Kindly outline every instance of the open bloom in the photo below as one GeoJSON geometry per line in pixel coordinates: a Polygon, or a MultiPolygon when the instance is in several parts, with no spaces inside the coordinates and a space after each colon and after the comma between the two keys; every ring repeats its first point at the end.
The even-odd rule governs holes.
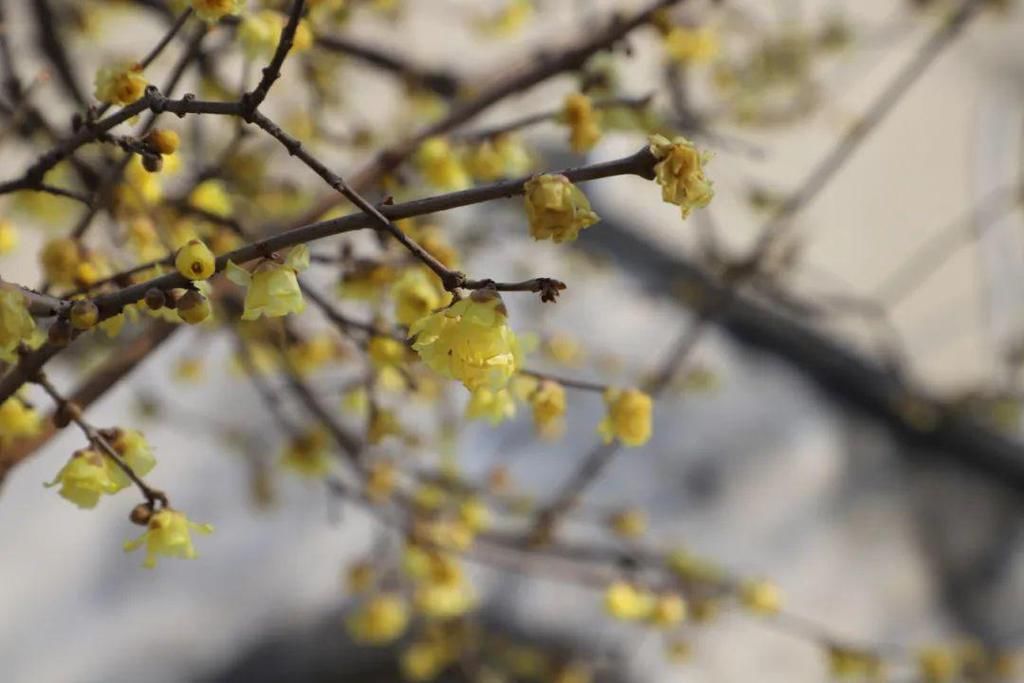
{"type": "Polygon", "coordinates": [[[58,494],[81,508],[92,508],[96,506],[101,495],[114,493],[120,490],[112,475],[115,464],[98,451],[93,449],[76,451],[57,475],[53,481],[45,484],[46,488],[61,484],[58,494]]]}
{"type": "Polygon", "coordinates": [[[22,341],[27,341],[34,335],[36,328],[34,320],[28,311],[26,297],[18,288],[0,282],[0,359],[13,360],[13,353],[22,341]]]}
{"type": "Polygon", "coordinates": [[[140,64],[129,62],[122,62],[100,68],[96,75],[94,95],[101,102],[123,106],[133,103],[142,97],[148,84],[147,80],[142,74],[142,68],[140,64]]]}
{"type": "Polygon", "coordinates": [[[410,327],[410,337],[415,339],[413,347],[427,366],[444,376],[461,381],[471,392],[484,387],[494,391],[504,387],[519,366],[519,342],[507,324],[507,311],[497,291],[481,289],[445,309],[422,318],[410,327]]]}
{"type": "Polygon", "coordinates": [[[215,23],[225,16],[239,14],[246,4],[246,0],[191,0],[191,6],[200,19],[209,23],[215,23]]]}
{"type": "Polygon", "coordinates": [[[582,191],[563,175],[545,174],[530,179],[524,186],[524,195],[529,224],[530,235],[536,240],[549,239],[557,243],[576,240],[580,231],[598,222],[599,218],[591,208],[589,201],[582,191]]]}
{"type": "Polygon", "coordinates": [[[213,525],[196,523],[189,520],[184,513],[165,507],[152,515],[147,523],[147,529],[139,538],[124,543],[125,552],[131,552],[145,544],[146,548],[146,557],[142,566],[149,568],[155,567],[158,555],[192,560],[198,556],[192,544],[191,531],[207,534],[212,533],[213,525]]]}
{"type": "Polygon", "coordinates": [[[470,400],[466,408],[466,417],[470,419],[487,419],[492,425],[496,425],[515,416],[516,408],[515,403],[508,389],[501,389],[494,391],[486,387],[480,387],[472,392],[470,400]]]}
{"type": "MultiPolygon", "coordinates": [[[[270,59],[275,51],[289,17],[278,11],[266,9],[244,16],[239,28],[238,36],[246,56],[251,59],[260,58],[270,59]]],[[[303,18],[297,26],[292,45],[291,52],[296,53],[307,50],[312,46],[313,36],[307,21],[303,18]]]]}
{"type": "Polygon", "coordinates": [[[251,272],[229,261],[226,270],[227,277],[236,284],[247,287],[242,320],[254,320],[261,316],[272,317],[280,317],[293,313],[301,313],[306,307],[297,279],[297,273],[309,267],[309,251],[305,245],[298,245],[290,250],[283,264],[269,259],[264,260],[251,272]]]}
{"type": "Polygon", "coordinates": [[[17,396],[13,396],[0,404],[0,451],[5,446],[12,443],[15,439],[34,436],[41,431],[41,419],[38,413],[17,396]]]}
{"type": "Polygon", "coordinates": [[[659,161],[655,166],[656,181],[662,188],[663,201],[680,206],[683,219],[687,218],[692,209],[706,207],[714,196],[713,183],[705,177],[703,167],[710,159],[710,153],[699,151],[690,141],[683,137],[677,137],[671,141],[661,135],[655,135],[650,138],[650,150],[659,161]]]}
{"type": "Polygon", "coordinates": [[[562,117],[570,129],[570,146],[574,152],[588,152],[600,139],[603,133],[599,124],[600,118],[599,113],[595,111],[589,97],[580,93],[571,93],[565,100],[562,117]]]}
{"type": "Polygon", "coordinates": [[[441,306],[444,300],[444,294],[437,279],[421,268],[412,268],[405,271],[391,289],[391,295],[394,300],[396,320],[402,325],[410,326],[421,318],[429,314],[435,309],[441,306]]]}
{"type": "Polygon", "coordinates": [[[563,428],[563,420],[566,410],[566,396],[562,384],[544,379],[530,395],[528,399],[533,411],[533,420],[538,433],[545,436],[557,436],[563,428]]]}
{"type": "Polygon", "coordinates": [[[647,442],[651,435],[652,409],[653,401],[649,395],[636,389],[619,390],[609,388],[604,396],[607,407],[607,415],[598,428],[599,433],[607,444],[617,437],[625,446],[639,446],[647,442]]]}
{"type": "MultiPolygon", "coordinates": [[[[148,443],[142,433],[136,430],[119,430],[111,445],[125,463],[140,477],[149,473],[156,466],[156,460],[148,443]]],[[[118,467],[111,462],[111,478],[119,490],[128,487],[131,483],[126,474],[118,467]]]]}
{"type": "Polygon", "coordinates": [[[441,137],[433,137],[424,141],[417,152],[415,157],[416,165],[420,172],[429,183],[439,189],[450,190],[463,190],[471,184],[470,177],[457,153],[453,149],[447,140],[441,137]]]}

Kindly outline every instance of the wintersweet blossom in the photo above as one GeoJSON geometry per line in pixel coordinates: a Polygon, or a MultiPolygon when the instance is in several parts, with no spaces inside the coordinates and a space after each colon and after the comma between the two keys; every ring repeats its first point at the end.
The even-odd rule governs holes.
{"type": "Polygon", "coordinates": [[[395,306],[395,317],[398,323],[407,327],[429,314],[442,305],[446,297],[437,278],[432,276],[422,268],[410,268],[404,272],[391,289],[391,293],[395,306]]]}
{"type": "Polygon", "coordinates": [[[530,179],[524,186],[524,195],[530,234],[535,240],[550,239],[555,242],[573,241],[577,238],[580,231],[598,222],[599,217],[591,208],[589,201],[582,191],[563,175],[545,174],[530,179]]]}
{"type": "Polygon", "coordinates": [[[656,180],[662,189],[663,201],[680,206],[683,219],[688,217],[692,209],[706,207],[714,197],[713,183],[705,177],[703,166],[712,158],[708,152],[699,151],[692,142],[681,136],[670,141],[663,136],[655,135],[650,138],[650,151],[659,160],[655,167],[656,180]]]}
{"type": "Polygon", "coordinates": [[[23,292],[16,287],[0,282],[0,360],[12,361],[14,357],[14,352],[21,343],[32,338],[36,330],[35,322],[27,309],[27,300],[23,292]]]}
{"type": "Polygon", "coordinates": [[[572,93],[567,96],[563,107],[562,118],[570,128],[570,146],[574,152],[587,152],[599,141],[602,135],[600,124],[600,114],[595,110],[589,97],[580,93],[572,93]]]}
{"type": "Polygon", "coordinates": [[[717,31],[709,26],[697,27],[675,26],[664,37],[664,44],[666,52],[673,60],[683,63],[705,63],[710,61],[718,55],[720,47],[717,31]]]}
{"type": "Polygon", "coordinates": [[[297,273],[309,267],[309,250],[304,244],[291,248],[283,264],[271,259],[265,259],[251,272],[229,261],[226,270],[227,277],[236,284],[247,287],[242,320],[254,320],[262,316],[269,317],[281,317],[293,313],[301,313],[306,307],[297,279],[297,273]]]}
{"type": "Polygon", "coordinates": [[[177,252],[175,259],[175,267],[180,274],[190,280],[206,280],[215,272],[216,266],[214,254],[205,243],[198,239],[192,239],[177,252]]]}
{"type": "Polygon", "coordinates": [[[415,155],[415,162],[420,172],[431,185],[440,189],[454,191],[464,189],[471,184],[469,175],[458,155],[445,138],[439,137],[433,137],[424,141],[415,155]]]}
{"type": "Polygon", "coordinates": [[[116,466],[100,451],[93,449],[85,449],[75,452],[50,483],[43,484],[48,488],[60,484],[59,495],[81,508],[94,508],[102,495],[116,493],[120,488],[113,478],[113,471],[116,466]]]}
{"type": "Polygon", "coordinates": [[[507,311],[499,293],[493,290],[481,289],[445,309],[424,317],[411,326],[409,336],[414,339],[413,347],[427,366],[444,376],[461,381],[470,391],[485,388],[495,391],[504,387],[518,368],[520,361],[519,342],[507,323],[507,311]]]}
{"type": "Polygon", "coordinates": [[[409,611],[405,600],[397,594],[380,594],[370,598],[351,615],[347,621],[348,630],[355,641],[366,644],[384,644],[394,641],[404,633],[409,623],[409,611]]]}
{"type": "Polygon", "coordinates": [[[17,439],[34,436],[42,431],[42,420],[38,412],[22,400],[19,396],[15,395],[0,404],[0,450],[12,443],[17,439]]]}
{"type": "MultiPolygon", "coordinates": [[[[149,444],[142,433],[136,430],[126,429],[118,431],[110,444],[125,464],[129,466],[135,474],[141,477],[149,473],[156,466],[156,459],[149,444]]],[[[119,490],[127,487],[132,483],[120,467],[112,466],[110,477],[119,490]]]]}
{"type": "Polygon", "coordinates": [[[120,62],[100,68],[96,74],[94,94],[95,98],[101,102],[123,106],[133,103],[142,97],[148,84],[147,79],[143,76],[141,65],[131,62],[120,62]]]}
{"type": "Polygon", "coordinates": [[[626,446],[640,446],[647,442],[651,435],[652,411],[653,401],[649,395],[636,389],[621,390],[617,389],[607,389],[604,396],[607,408],[607,414],[598,427],[599,433],[607,444],[617,437],[626,446]]]}
{"type": "Polygon", "coordinates": [[[246,0],[191,0],[191,6],[197,17],[206,22],[210,23],[214,23],[226,16],[239,14],[246,4],[246,0]]]}
{"type": "Polygon", "coordinates": [[[170,508],[165,508],[152,514],[147,524],[147,529],[139,538],[125,543],[123,548],[127,552],[133,551],[145,544],[146,556],[143,566],[147,568],[155,568],[158,555],[187,559],[195,559],[197,555],[191,539],[191,531],[207,534],[214,532],[211,524],[201,524],[190,521],[184,513],[170,508]]]}

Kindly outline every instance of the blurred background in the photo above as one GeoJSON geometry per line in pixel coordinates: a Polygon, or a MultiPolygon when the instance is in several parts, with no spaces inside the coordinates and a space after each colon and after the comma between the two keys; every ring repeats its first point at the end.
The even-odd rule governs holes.
{"type": "MultiPolygon", "coordinates": [[[[784,592],[786,609],[851,642],[906,648],[970,639],[1011,651],[1024,639],[1024,447],[1017,443],[1024,234],[1017,202],[1021,156],[1024,14],[1017,3],[992,3],[940,48],[813,199],[793,216],[776,275],[746,287],[731,313],[713,319],[676,383],[656,404],[653,440],[616,457],[588,493],[564,534],[573,539],[608,539],[599,521],[609,511],[639,505],[650,515],[649,540],[659,547],[683,546],[741,575],[771,577],[784,592]]],[[[215,524],[215,535],[197,539],[197,562],[164,562],[152,572],[121,552],[133,500],[112,500],[91,511],[79,511],[44,488],[82,437],[66,429],[7,474],[0,495],[0,679],[13,682],[246,681],[398,681],[397,648],[359,648],[345,634],[344,567],[388,539],[363,510],[334,498],[322,484],[253,469],[251,454],[273,462],[283,441],[256,393],[233,365],[233,338],[205,329],[185,329],[88,410],[94,424],[135,426],[145,432],[160,462],[152,477],[194,520],[215,524]],[[272,479],[272,503],[254,494],[265,475],[272,479]],[[201,365],[198,381],[182,368],[201,365]]],[[[716,60],[687,68],[689,136],[715,154],[706,169],[717,190],[712,206],[683,222],[647,180],[615,177],[584,186],[602,220],[570,247],[529,241],[519,202],[500,201],[444,213],[436,220],[464,251],[466,271],[507,280],[549,274],[570,284],[555,307],[507,294],[513,328],[541,336],[538,364],[564,375],[627,386],[652,372],[694,319],[692,289],[716,286],[716,267],[747,252],[779,201],[822,171],[820,164],[917,58],[959,3],[882,0],[727,0],[679,3],[671,21],[718,30],[723,47],[716,60]],[[721,63],[758,41],[833,38],[788,85],[755,104],[721,89],[721,63]]],[[[709,625],[687,627],[688,661],[672,662],[658,636],[604,617],[599,592],[560,581],[474,566],[468,568],[481,594],[479,618],[488,630],[563,656],[597,663],[601,681],[829,681],[829,663],[816,632],[728,610],[709,625]]],[[[345,23],[315,30],[387,48],[414,62],[479,85],[647,4],[629,0],[537,0],[533,17],[502,41],[481,32],[478,23],[503,11],[502,1],[406,0],[397,13],[357,7],[345,23]]],[[[453,448],[467,477],[484,478],[498,465],[537,500],[550,500],[592,446],[604,407],[599,395],[573,394],[562,440],[538,441],[525,415],[496,427],[460,419],[462,395],[450,394],[458,432],[453,448]]],[[[412,118],[400,82],[348,55],[336,70],[341,101],[318,110],[303,89],[299,60],[288,63],[266,107],[295,129],[311,121],[337,130],[370,129],[381,142],[403,135],[412,118]]],[[[84,84],[106,58],[145,53],[167,29],[161,2],[51,2],[56,13],[89,22],[81,32],[60,28],[84,84]]],[[[655,31],[636,32],[616,59],[620,95],[646,96],[672,116],[664,47],[655,31]]],[[[546,170],[626,156],[645,144],[638,131],[611,131],[584,157],[567,152],[565,127],[551,121],[522,132],[546,170]]],[[[578,81],[566,74],[497,105],[467,127],[474,130],[558,107],[578,81]]],[[[46,237],[70,227],[73,217],[26,227],[20,249],[0,258],[2,279],[33,285],[42,279],[34,254],[46,237]]],[[[31,2],[6,2],[5,30],[26,75],[45,67],[31,2]]],[[[317,177],[271,145],[275,188],[320,194],[317,177]]],[[[185,164],[197,163],[224,139],[216,127],[192,144],[192,120],[179,121],[185,164]]],[[[344,171],[360,168],[372,151],[321,140],[314,148],[344,171]]],[[[66,386],[90,359],[84,354],[49,371],[66,386]]],[[[38,151],[11,147],[3,176],[14,176],[38,151]]],[[[39,102],[60,112],[61,90],[45,81],[34,92],[39,102]]],[[[225,54],[215,67],[232,84],[244,70],[237,55],[225,54]]],[[[455,671],[440,680],[520,680],[455,671]]],[[[308,277],[329,287],[337,275],[324,267],[308,277]]],[[[210,43],[227,42],[231,28],[218,27],[210,43]]],[[[920,680],[912,670],[894,672],[893,680],[920,680]]],[[[162,76],[174,60],[168,55],[152,69],[162,76]]],[[[181,92],[203,87],[192,72],[181,92]]],[[[346,238],[358,252],[373,242],[346,238]]]]}

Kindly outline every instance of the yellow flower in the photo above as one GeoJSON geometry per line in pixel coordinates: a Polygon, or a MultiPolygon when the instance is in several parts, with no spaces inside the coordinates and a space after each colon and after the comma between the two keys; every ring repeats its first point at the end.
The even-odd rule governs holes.
{"type": "Polygon", "coordinates": [[[528,398],[533,411],[533,420],[538,433],[547,436],[556,436],[561,432],[563,425],[563,420],[566,410],[566,398],[565,391],[561,384],[548,380],[542,380],[528,398]]]}
{"type": "Polygon", "coordinates": [[[648,521],[646,514],[641,510],[634,508],[628,508],[616,512],[609,517],[608,524],[614,533],[622,538],[631,539],[640,537],[647,531],[648,521]]]}
{"type": "Polygon", "coordinates": [[[401,426],[392,410],[382,409],[378,409],[373,412],[367,432],[367,441],[372,444],[378,444],[384,440],[387,436],[400,436],[402,432],[401,426]]]}
{"type": "Polygon", "coordinates": [[[744,607],[756,614],[767,616],[777,614],[781,608],[782,596],[781,591],[775,583],[766,580],[745,581],[740,587],[740,600],[744,607]]]}
{"type": "Polygon", "coordinates": [[[233,202],[223,182],[215,179],[203,181],[189,195],[190,204],[211,214],[221,217],[228,217],[233,212],[233,202]]]}
{"type": "Polygon", "coordinates": [[[545,174],[530,179],[524,186],[524,193],[530,234],[535,240],[550,239],[557,243],[576,240],[580,231],[598,222],[599,218],[592,209],[588,200],[582,191],[562,175],[545,174]]]}
{"type": "Polygon", "coordinates": [[[10,253],[17,247],[19,239],[17,230],[13,223],[7,220],[0,219],[0,256],[10,253]]]}
{"type": "Polygon", "coordinates": [[[142,97],[148,84],[147,80],[142,74],[142,68],[139,64],[130,62],[123,62],[102,67],[98,70],[95,80],[94,97],[101,102],[123,106],[133,103],[142,97]]]}
{"type": "Polygon", "coordinates": [[[294,343],[288,347],[287,354],[290,366],[300,374],[307,374],[322,367],[329,362],[339,356],[340,351],[333,336],[329,334],[318,334],[294,343]]]}
{"type": "Polygon", "coordinates": [[[650,150],[659,161],[655,166],[656,181],[661,186],[663,201],[680,206],[683,219],[687,218],[692,209],[706,207],[711,201],[714,195],[712,182],[705,177],[703,167],[710,159],[710,153],[699,151],[687,138],[677,137],[672,141],[660,135],[650,137],[650,150]]]}
{"type": "Polygon", "coordinates": [[[465,161],[466,167],[475,178],[485,181],[492,181],[502,178],[519,176],[528,172],[533,164],[529,154],[517,136],[506,133],[478,143],[467,151],[465,161]]]}
{"type": "Polygon", "coordinates": [[[376,301],[387,291],[387,287],[393,282],[395,274],[394,269],[389,265],[366,259],[368,260],[356,260],[344,273],[338,289],[339,297],[371,301],[376,301]]]}
{"type": "Polygon", "coordinates": [[[76,451],[58,473],[53,481],[45,484],[47,488],[60,484],[59,495],[81,508],[94,508],[102,494],[112,494],[121,489],[113,478],[112,473],[116,465],[100,452],[93,449],[76,451]]]}
{"type": "Polygon", "coordinates": [[[235,15],[241,12],[246,3],[246,0],[191,0],[191,6],[200,19],[209,23],[214,23],[228,15],[235,15]]]}
{"type": "Polygon", "coordinates": [[[719,42],[717,32],[712,28],[706,26],[697,28],[681,26],[676,26],[665,35],[664,40],[666,52],[673,60],[684,63],[706,63],[715,58],[719,52],[719,42]]]}
{"type": "Polygon", "coordinates": [[[216,266],[214,254],[200,239],[192,239],[176,253],[175,266],[179,273],[190,280],[205,280],[214,274],[216,266]]]}
{"type": "Polygon", "coordinates": [[[409,620],[409,613],[407,605],[401,596],[393,594],[381,594],[371,598],[347,619],[347,627],[353,639],[360,643],[377,645],[389,643],[400,637],[406,630],[409,620]]]}
{"type": "MultiPolygon", "coordinates": [[[[244,16],[239,28],[238,36],[246,55],[251,59],[263,57],[269,59],[275,51],[287,21],[287,16],[281,12],[266,9],[244,16]]],[[[313,35],[307,21],[303,18],[296,29],[291,52],[296,53],[307,50],[313,45],[313,35]]]]}
{"type": "Polygon", "coordinates": [[[149,568],[155,567],[158,555],[188,559],[195,559],[197,555],[193,546],[190,532],[194,530],[203,534],[213,533],[213,525],[196,523],[189,520],[184,513],[165,507],[152,515],[147,523],[147,530],[139,538],[124,543],[125,552],[131,552],[145,544],[146,548],[146,557],[142,566],[149,568]]]}
{"type": "Polygon", "coordinates": [[[491,514],[485,503],[474,497],[467,499],[460,504],[458,510],[459,519],[474,533],[479,532],[487,528],[491,522],[491,514]]]}
{"type": "Polygon", "coordinates": [[[828,663],[833,678],[841,679],[881,680],[883,669],[882,663],[877,654],[869,652],[836,646],[831,646],[828,651],[828,663]]]}
{"type": "Polygon", "coordinates": [[[392,461],[375,461],[368,468],[365,486],[366,496],[375,503],[385,502],[393,493],[397,484],[398,469],[392,461]]]}
{"type": "Polygon", "coordinates": [[[516,406],[508,390],[504,389],[493,391],[485,386],[473,390],[465,414],[468,419],[486,419],[493,425],[501,424],[504,420],[514,418],[516,411],[516,406]]]}
{"type": "Polygon", "coordinates": [[[391,295],[395,304],[395,317],[399,324],[409,327],[418,320],[429,314],[442,305],[445,297],[437,279],[420,268],[412,268],[405,271],[392,288],[391,295]]]}
{"type": "Polygon", "coordinates": [[[650,395],[635,389],[620,390],[616,389],[607,389],[604,396],[608,412],[605,418],[598,427],[598,431],[606,443],[610,443],[614,438],[618,438],[624,445],[632,447],[644,445],[651,437],[652,407],[653,403],[650,395]]]}
{"type": "Polygon", "coordinates": [[[176,152],[180,144],[180,139],[178,135],[174,130],[166,129],[153,129],[146,135],[146,140],[160,155],[171,155],[176,152]]]}
{"type": "Polygon", "coordinates": [[[685,619],[687,608],[686,603],[681,596],[673,594],[665,594],[657,597],[649,617],[651,624],[659,628],[667,629],[676,626],[685,619]]]}
{"type": "Polygon", "coordinates": [[[380,369],[399,366],[405,359],[407,350],[406,345],[394,338],[381,336],[375,336],[368,342],[367,352],[375,368],[380,369]]]}
{"type": "Polygon", "coordinates": [[[524,26],[532,17],[534,13],[534,5],[533,0],[509,0],[502,9],[493,16],[479,22],[478,27],[483,34],[499,37],[505,37],[514,35],[520,32],[524,26]]]}
{"type": "Polygon", "coordinates": [[[13,443],[16,439],[34,436],[41,432],[42,427],[40,415],[17,396],[13,396],[0,404],[0,450],[13,443]]]}
{"type": "MultiPolygon", "coordinates": [[[[121,458],[123,462],[129,466],[136,475],[142,477],[149,473],[156,465],[156,460],[148,443],[141,431],[130,430],[118,430],[116,436],[112,441],[111,445],[121,458]]],[[[131,481],[116,463],[110,462],[110,478],[119,491],[130,486],[131,481]]]]}
{"type": "Polygon", "coordinates": [[[959,672],[960,664],[955,653],[948,648],[934,647],[928,647],[918,652],[917,657],[918,669],[921,680],[925,683],[946,683],[955,679],[959,672]]]}
{"type": "Polygon", "coordinates": [[[605,609],[612,617],[623,620],[630,621],[645,619],[650,616],[655,605],[654,597],[648,591],[628,582],[619,580],[613,583],[607,588],[604,597],[605,609]]]}
{"type": "Polygon", "coordinates": [[[314,428],[290,439],[280,460],[282,466],[306,477],[313,478],[322,478],[330,472],[331,460],[329,449],[329,436],[326,431],[320,428],[314,428]]]}
{"type": "Polygon", "coordinates": [[[415,339],[413,346],[427,366],[442,375],[460,381],[471,391],[481,388],[496,390],[504,387],[519,366],[519,348],[517,339],[507,324],[507,312],[499,294],[492,290],[476,290],[468,297],[443,310],[420,319],[410,327],[410,337],[415,339]]]}
{"type": "Polygon", "coordinates": [[[59,285],[69,285],[74,283],[77,276],[79,266],[81,262],[81,258],[78,244],[71,238],[53,238],[44,245],[40,253],[40,260],[45,276],[51,283],[59,285]]]}
{"type": "Polygon", "coordinates": [[[402,653],[400,663],[403,679],[415,682],[433,681],[448,664],[448,654],[441,644],[430,642],[418,642],[411,645],[402,653]]]}
{"type": "Polygon", "coordinates": [[[464,189],[470,186],[470,178],[465,168],[447,140],[441,137],[433,137],[424,141],[418,150],[415,157],[416,165],[420,172],[430,184],[439,189],[454,191],[464,189]]]}
{"type": "Polygon", "coordinates": [[[26,296],[18,288],[0,281],[0,359],[10,361],[14,359],[14,353],[20,344],[31,339],[36,331],[35,322],[28,310],[26,296]]]}
{"type": "Polygon", "coordinates": [[[594,110],[590,98],[580,93],[572,93],[566,97],[562,114],[562,120],[570,127],[570,145],[573,151],[582,153],[590,150],[600,139],[602,135],[600,124],[600,114],[594,110]]]}
{"type": "Polygon", "coordinates": [[[227,277],[236,284],[247,287],[242,320],[254,320],[261,316],[272,317],[281,317],[293,313],[301,313],[306,307],[297,279],[297,273],[307,268],[309,264],[309,251],[305,245],[298,245],[290,250],[283,264],[267,259],[260,263],[252,273],[229,261],[226,270],[227,277]]]}
{"type": "Polygon", "coordinates": [[[431,618],[448,619],[465,614],[475,606],[476,602],[475,595],[470,584],[460,576],[456,579],[445,581],[431,581],[419,586],[416,590],[414,597],[414,601],[417,611],[423,615],[431,618]]]}

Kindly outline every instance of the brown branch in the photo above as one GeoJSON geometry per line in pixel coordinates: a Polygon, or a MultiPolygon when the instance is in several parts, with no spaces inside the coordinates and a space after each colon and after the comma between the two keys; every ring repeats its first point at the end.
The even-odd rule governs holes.
{"type": "Polygon", "coordinates": [[[325,50],[354,57],[370,65],[395,74],[410,84],[428,89],[445,98],[452,98],[457,94],[460,88],[459,78],[445,71],[426,69],[414,64],[409,60],[392,52],[386,52],[378,47],[357,42],[347,37],[322,35],[317,35],[315,39],[316,45],[325,50]]]}
{"type": "Polygon", "coordinates": [[[38,385],[51,397],[57,406],[58,413],[66,414],[80,428],[92,445],[101,449],[135,485],[144,496],[148,505],[152,510],[158,504],[163,507],[168,507],[169,503],[165,493],[148,485],[120,455],[113,447],[103,433],[83,418],[79,407],[71,403],[59,393],[42,373],[32,379],[38,385]]]}

